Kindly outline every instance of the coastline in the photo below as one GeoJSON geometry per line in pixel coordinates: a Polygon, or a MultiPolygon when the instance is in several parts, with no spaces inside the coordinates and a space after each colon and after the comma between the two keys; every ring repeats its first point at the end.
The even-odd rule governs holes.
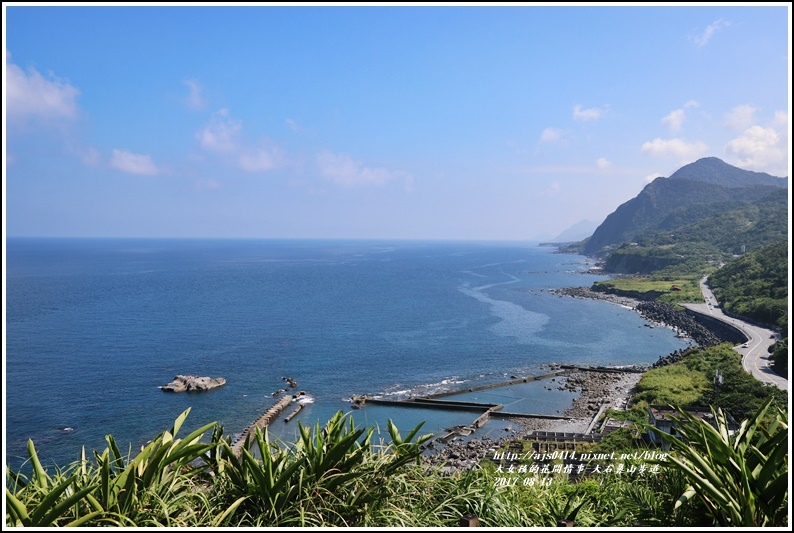
{"type": "MultiPolygon", "coordinates": [[[[516,418],[509,419],[514,429],[510,435],[497,439],[486,436],[481,438],[474,435],[468,440],[453,440],[445,444],[429,444],[430,453],[425,456],[425,462],[430,465],[437,466],[448,472],[476,467],[477,463],[513,441],[520,440],[536,431],[571,433],[586,433],[606,409],[623,410],[627,407],[636,385],[644,373],[630,372],[607,373],[587,371],[575,371],[568,375],[563,385],[558,386],[559,389],[578,390],[581,394],[572,400],[572,406],[562,414],[571,418],[559,420],[516,418]]],[[[644,303],[638,299],[593,291],[587,287],[568,287],[559,289],[547,289],[551,293],[563,297],[602,300],[634,310],[657,326],[670,328],[691,341],[691,337],[679,328],[680,324],[668,324],[645,316],[637,307],[644,303]]],[[[660,362],[666,359],[660,354],[660,362]]]]}

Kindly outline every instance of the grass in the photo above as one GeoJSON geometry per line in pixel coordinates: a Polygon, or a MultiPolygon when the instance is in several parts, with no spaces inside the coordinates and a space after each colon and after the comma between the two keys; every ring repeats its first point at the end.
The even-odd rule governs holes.
{"type": "Polygon", "coordinates": [[[674,304],[682,302],[702,302],[703,298],[699,285],[698,277],[670,277],[648,276],[627,276],[609,280],[601,281],[594,283],[594,289],[610,293],[642,299],[655,300],[663,303],[674,304]],[[681,291],[671,290],[673,285],[680,287],[681,291]]]}
{"type": "Polygon", "coordinates": [[[636,393],[632,399],[633,409],[646,412],[648,405],[665,405],[672,404],[686,406],[698,403],[704,393],[708,390],[709,381],[704,373],[689,368],[683,364],[673,364],[645,372],[636,387],[636,393]]]}

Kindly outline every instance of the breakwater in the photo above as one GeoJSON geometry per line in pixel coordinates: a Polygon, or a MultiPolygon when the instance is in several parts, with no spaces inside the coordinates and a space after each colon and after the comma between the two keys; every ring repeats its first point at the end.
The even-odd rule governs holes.
{"type": "Polygon", "coordinates": [[[295,394],[282,397],[261,416],[255,421],[244,429],[242,433],[234,442],[231,447],[236,456],[241,456],[243,448],[245,447],[246,441],[254,436],[256,428],[263,429],[269,425],[279,414],[291,404],[293,400],[300,396],[300,394],[295,394]]]}

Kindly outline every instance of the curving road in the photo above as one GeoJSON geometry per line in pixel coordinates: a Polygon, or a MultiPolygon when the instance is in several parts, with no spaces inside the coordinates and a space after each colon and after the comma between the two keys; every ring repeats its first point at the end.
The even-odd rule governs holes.
{"type": "Polygon", "coordinates": [[[776,332],[725,315],[719,307],[716,298],[706,283],[706,276],[699,283],[706,303],[699,304],[687,303],[680,304],[691,310],[714,318],[732,325],[741,331],[748,340],[744,344],[733,348],[742,355],[742,363],[745,370],[759,380],[765,383],[771,384],[783,390],[788,390],[788,380],[774,372],[770,366],[770,356],[768,349],[776,340],[776,332]]]}

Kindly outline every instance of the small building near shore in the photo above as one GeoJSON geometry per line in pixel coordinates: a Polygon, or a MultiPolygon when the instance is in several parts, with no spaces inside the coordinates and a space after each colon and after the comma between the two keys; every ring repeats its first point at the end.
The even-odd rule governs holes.
{"type": "MultiPolygon", "coordinates": [[[[681,412],[677,409],[667,406],[648,406],[649,420],[649,424],[658,429],[681,439],[681,434],[677,431],[678,419],[682,417],[681,412]]],[[[689,414],[714,426],[716,425],[715,418],[709,407],[692,407],[684,410],[689,414]]],[[[670,444],[653,431],[648,431],[649,438],[652,443],[661,446],[664,451],[669,450],[670,444]]],[[[729,431],[732,432],[738,429],[738,425],[732,417],[728,414],[729,431]]]]}

